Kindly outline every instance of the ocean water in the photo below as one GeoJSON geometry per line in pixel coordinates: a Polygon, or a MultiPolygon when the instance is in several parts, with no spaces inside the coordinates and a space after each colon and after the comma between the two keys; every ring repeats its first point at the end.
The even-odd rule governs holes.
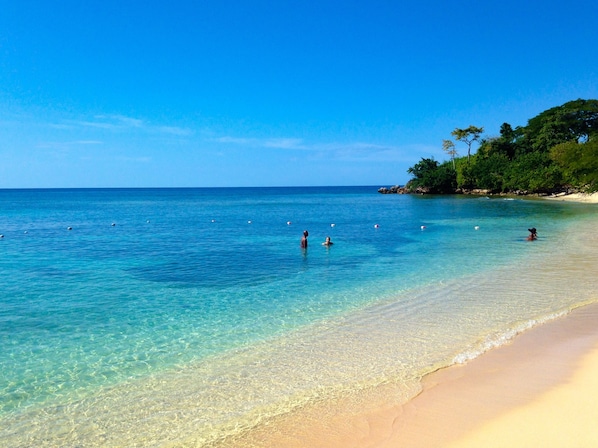
{"type": "Polygon", "coordinates": [[[0,426],[0,446],[210,446],[271,419],[312,403],[393,384],[397,393],[389,399],[401,404],[418,393],[421,376],[444,366],[465,361],[506,342],[521,331],[598,300],[598,280],[594,274],[598,262],[597,209],[594,205],[499,197],[380,195],[375,187],[306,188],[0,190],[0,426]],[[538,227],[539,240],[526,242],[527,227],[538,227]],[[298,246],[304,229],[310,231],[307,251],[298,246]],[[320,245],[330,235],[334,246],[320,245]]]}

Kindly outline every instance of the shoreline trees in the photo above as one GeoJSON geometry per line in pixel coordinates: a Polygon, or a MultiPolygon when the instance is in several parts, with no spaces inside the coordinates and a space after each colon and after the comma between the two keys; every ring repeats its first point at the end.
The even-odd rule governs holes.
{"type": "Polygon", "coordinates": [[[468,152],[466,157],[457,157],[454,142],[443,139],[443,150],[450,156],[450,160],[443,162],[423,158],[407,171],[414,176],[404,188],[408,191],[414,191],[434,193],[454,193],[464,190],[479,189],[494,193],[551,193],[573,188],[582,191],[598,191],[598,100],[586,100],[578,99],[547,110],[529,120],[527,125],[513,129],[509,123],[503,123],[498,137],[481,138],[484,128],[473,126],[462,129],[457,128],[451,133],[457,140],[467,144],[468,152]],[[472,145],[477,140],[480,144],[476,154],[471,154],[472,145]]]}

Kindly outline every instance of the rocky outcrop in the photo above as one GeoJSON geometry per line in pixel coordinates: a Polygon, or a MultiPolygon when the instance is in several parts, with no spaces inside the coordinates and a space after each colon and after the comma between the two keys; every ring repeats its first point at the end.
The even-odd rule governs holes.
{"type": "Polygon", "coordinates": [[[405,187],[396,185],[388,188],[386,187],[382,187],[378,189],[378,192],[382,194],[405,194],[410,193],[405,187]]]}
{"type": "MultiPolygon", "coordinates": [[[[571,187],[564,187],[559,189],[543,192],[532,192],[525,190],[515,190],[507,192],[498,192],[486,189],[476,189],[456,188],[453,192],[444,194],[457,194],[479,196],[530,196],[539,197],[565,195],[573,194],[582,192],[580,189],[571,187]]],[[[378,192],[382,194],[417,194],[421,195],[426,194],[430,194],[430,189],[425,187],[409,188],[409,186],[402,186],[397,185],[390,187],[382,187],[378,189],[378,192]]]]}
{"type": "Polygon", "coordinates": [[[396,185],[388,188],[384,187],[378,188],[378,192],[382,194],[429,194],[431,189],[424,187],[416,187],[415,189],[411,189],[406,186],[400,186],[396,185]]]}

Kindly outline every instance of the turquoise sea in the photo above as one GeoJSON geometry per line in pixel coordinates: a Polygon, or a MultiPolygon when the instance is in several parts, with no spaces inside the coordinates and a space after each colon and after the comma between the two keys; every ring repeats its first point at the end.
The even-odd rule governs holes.
{"type": "Polygon", "coordinates": [[[22,447],[169,446],[208,446],[278,416],[315,402],[349,395],[389,384],[397,386],[397,395],[388,399],[403,403],[419,392],[421,376],[439,368],[471,359],[491,348],[506,343],[518,333],[598,299],[598,238],[598,209],[595,205],[500,197],[380,195],[375,187],[295,188],[0,190],[0,446],[22,447]],[[309,247],[303,251],[299,244],[303,230],[309,230],[309,247]],[[526,241],[528,227],[538,228],[538,241],[526,241]],[[330,235],[334,246],[320,245],[330,235]]]}

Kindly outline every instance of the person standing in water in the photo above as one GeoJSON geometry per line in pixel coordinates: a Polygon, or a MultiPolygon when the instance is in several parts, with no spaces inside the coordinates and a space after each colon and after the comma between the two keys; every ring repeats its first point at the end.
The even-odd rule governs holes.
{"type": "Polygon", "coordinates": [[[300,245],[302,249],[307,249],[308,245],[308,231],[306,230],[304,230],[300,245]]]}

